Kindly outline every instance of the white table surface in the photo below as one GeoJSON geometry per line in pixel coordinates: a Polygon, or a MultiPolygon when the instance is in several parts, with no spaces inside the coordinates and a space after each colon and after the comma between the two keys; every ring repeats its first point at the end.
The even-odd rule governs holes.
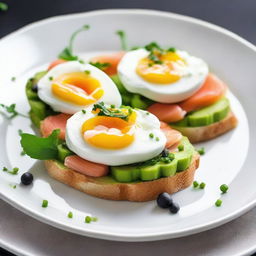
{"type": "Polygon", "coordinates": [[[123,242],[114,242],[89,238],[63,231],[40,222],[25,215],[1,200],[0,201],[0,246],[19,255],[53,256],[66,255],[78,256],[83,255],[98,256],[111,255],[134,256],[138,255],[143,256],[158,255],[193,256],[208,255],[221,256],[250,255],[256,250],[256,208],[239,218],[218,228],[191,236],[175,239],[152,242],[127,243],[123,242]]]}

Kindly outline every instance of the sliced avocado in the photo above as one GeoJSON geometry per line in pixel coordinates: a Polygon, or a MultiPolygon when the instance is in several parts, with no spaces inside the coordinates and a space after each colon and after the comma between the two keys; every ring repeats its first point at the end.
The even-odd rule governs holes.
{"type": "Polygon", "coordinates": [[[57,146],[58,152],[58,157],[61,162],[65,162],[64,161],[66,157],[74,154],[73,152],[68,149],[66,145],[62,144],[60,144],[57,146]]]}
{"type": "Polygon", "coordinates": [[[200,110],[189,113],[184,119],[178,122],[171,124],[173,128],[186,127],[195,127],[206,126],[216,122],[220,121],[225,118],[230,110],[230,104],[228,99],[227,98],[223,98],[221,99],[215,103],[207,107],[200,109],[200,110]]]}
{"type": "Polygon", "coordinates": [[[139,164],[120,166],[111,166],[111,174],[114,179],[119,182],[134,182],[139,180],[144,181],[156,180],[162,177],[167,177],[175,175],[177,171],[178,172],[183,171],[188,168],[191,162],[194,152],[194,148],[186,137],[183,137],[180,143],[184,149],[178,152],[174,152],[174,158],[172,161],[165,163],[159,157],[159,161],[153,164],[154,165],[149,165],[143,166],[143,163],[139,164]]]}

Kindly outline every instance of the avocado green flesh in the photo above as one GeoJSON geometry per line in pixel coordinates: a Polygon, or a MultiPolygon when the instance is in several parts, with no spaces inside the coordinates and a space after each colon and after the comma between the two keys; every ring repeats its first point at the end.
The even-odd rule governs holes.
{"type": "Polygon", "coordinates": [[[139,108],[144,110],[148,108],[147,107],[154,103],[153,101],[142,96],[138,94],[132,93],[126,90],[126,89],[120,80],[117,74],[110,77],[113,80],[117,87],[122,98],[122,104],[124,105],[128,105],[134,108],[139,108]]]}
{"type": "Polygon", "coordinates": [[[51,107],[39,99],[37,92],[34,92],[32,89],[35,84],[47,73],[47,71],[43,71],[41,72],[36,73],[33,79],[29,79],[26,85],[26,95],[31,109],[30,110],[29,114],[32,121],[35,126],[39,128],[40,126],[40,122],[47,117],[47,116],[57,114],[51,108],[51,107]]]}
{"type": "Polygon", "coordinates": [[[215,103],[207,107],[201,109],[197,111],[192,112],[189,114],[182,120],[178,122],[174,123],[171,124],[172,128],[180,129],[178,128],[181,127],[195,127],[206,126],[222,120],[226,117],[230,110],[230,104],[228,99],[227,98],[223,98],[221,99],[215,103]]]}
{"type": "Polygon", "coordinates": [[[156,164],[147,166],[136,165],[114,166],[111,167],[111,175],[116,181],[121,182],[132,182],[140,180],[141,181],[149,181],[158,179],[162,177],[169,177],[174,175],[178,172],[183,171],[188,168],[191,162],[194,153],[194,149],[187,138],[183,137],[180,143],[185,148],[179,152],[174,152],[175,157],[170,163],[158,162],[156,164]]]}
{"type": "Polygon", "coordinates": [[[61,162],[65,162],[64,161],[67,156],[73,155],[74,153],[68,149],[65,145],[61,144],[60,143],[57,147],[58,151],[58,158],[61,162]]]}

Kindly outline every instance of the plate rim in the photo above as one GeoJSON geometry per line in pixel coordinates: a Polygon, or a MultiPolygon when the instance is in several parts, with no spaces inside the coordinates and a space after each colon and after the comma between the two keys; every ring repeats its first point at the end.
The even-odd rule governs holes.
{"type": "MultiPolygon", "coordinates": [[[[244,204],[244,206],[231,213],[210,222],[207,225],[203,224],[180,230],[174,233],[167,233],[162,231],[155,232],[151,232],[147,234],[131,234],[127,235],[109,231],[88,230],[81,228],[74,227],[70,228],[68,224],[62,222],[51,218],[29,208],[25,207],[20,203],[7,196],[0,190],[0,198],[22,212],[40,221],[69,232],[91,237],[109,240],[122,241],[154,241],[166,239],[182,237],[197,233],[217,227],[230,221],[242,215],[251,209],[256,205],[256,199],[244,204]]],[[[104,9],[100,10],[96,10],[85,12],[61,15],[43,19],[29,24],[5,36],[0,39],[0,44],[9,39],[39,26],[59,20],[65,20],[85,16],[91,16],[105,14],[132,14],[151,15],[166,17],[184,21],[202,26],[209,29],[219,32],[237,41],[250,49],[256,53],[256,46],[240,36],[226,29],[212,23],[188,16],[175,13],[156,10],[144,9],[104,9]]]]}

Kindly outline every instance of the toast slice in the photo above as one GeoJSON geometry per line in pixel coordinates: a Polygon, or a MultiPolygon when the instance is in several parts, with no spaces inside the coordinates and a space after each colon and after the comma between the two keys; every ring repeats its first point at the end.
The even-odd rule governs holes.
{"type": "Polygon", "coordinates": [[[195,153],[192,159],[190,166],[187,170],[178,173],[173,176],[158,179],[152,181],[128,183],[120,183],[109,177],[105,177],[97,178],[86,176],[66,167],[57,161],[51,160],[46,160],[45,163],[46,168],[50,176],[61,182],[85,193],[97,197],[112,200],[124,200],[142,202],[148,201],[156,199],[159,194],[163,192],[174,193],[186,188],[191,185],[194,179],[195,170],[199,167],[199,154],[195,153]]]}
{"type": "Polygon", "coordinates": [[[173,129],[175,129],[181,132],[183,136],[189,137],[188,138],[191,143],[196,143],[209,140],[221,135],[236,127],[238,123],[238,121],[236,117],[232,111],[230,111],[226,117],[222,120],[218,122],[206,126],[196,127],[183,127],[173,126],[173,129]]]}

